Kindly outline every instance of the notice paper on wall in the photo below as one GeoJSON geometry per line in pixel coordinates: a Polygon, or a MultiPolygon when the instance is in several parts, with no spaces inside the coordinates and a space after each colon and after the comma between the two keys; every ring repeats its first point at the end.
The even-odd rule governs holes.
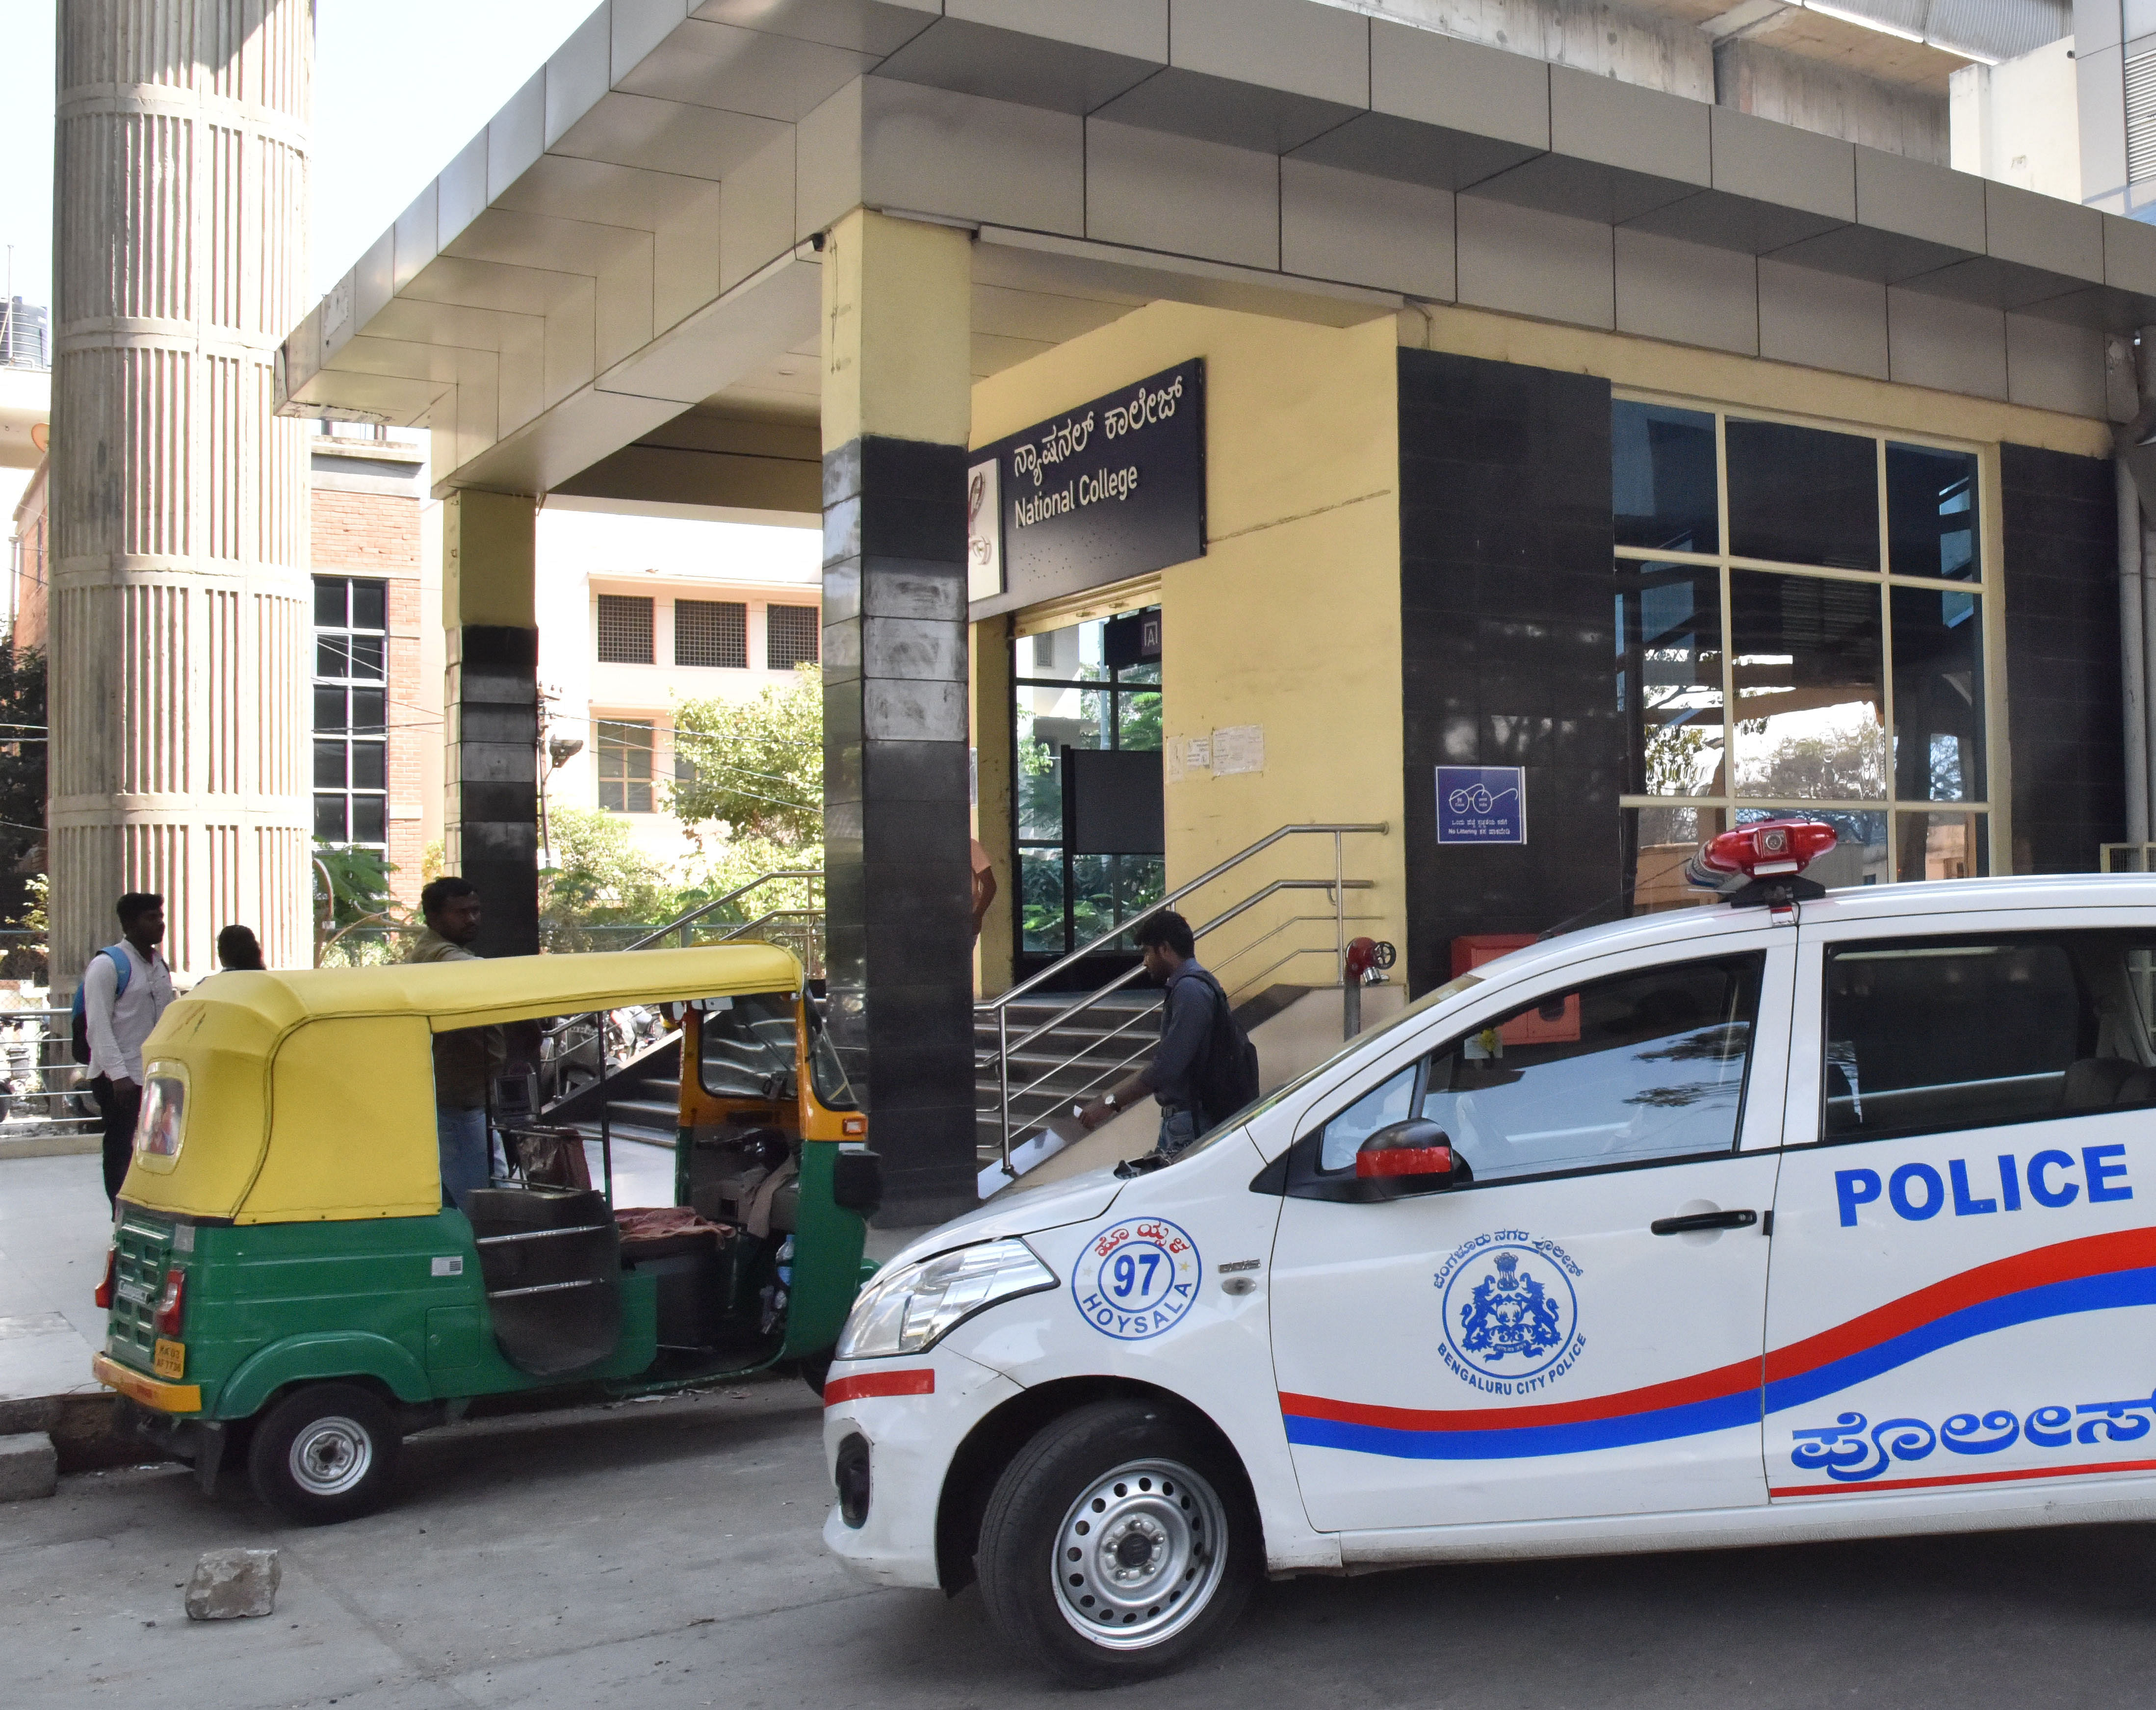
{"type": "Polygon", "coordinates": [[[1216,728],[1210,736],[1211,768],[1216,776],[1264,772],[1265,767],[1264,732],[1261,725],[1216,728]]]}

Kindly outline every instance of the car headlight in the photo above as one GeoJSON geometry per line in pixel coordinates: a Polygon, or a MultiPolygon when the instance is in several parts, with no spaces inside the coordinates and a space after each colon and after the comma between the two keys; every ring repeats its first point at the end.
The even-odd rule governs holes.
{"type": "Polygon", "coordinates": [[[975,1245],[879,1273],[859,1295],[836,1347],[835,1358],[843,1360],[923,1353],[972,1315],[1002,1301],[1058,1286],[1058,1280],[1021,1240],[1008,1239],[975,1245]]]}

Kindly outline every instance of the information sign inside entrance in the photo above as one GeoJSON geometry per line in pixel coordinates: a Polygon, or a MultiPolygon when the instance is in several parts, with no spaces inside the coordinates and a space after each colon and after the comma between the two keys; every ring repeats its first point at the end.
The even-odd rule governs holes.
{"type": "Polygon", "coordinates": [[[1194,359],[1086,403],[977,453],[968,485],[974,508],[969,544],[973,615],[977,618],[1164,568],[1202,556],[1204,551],[1204,421],[1203,360],[1194,359]],[[991,564],[1000,568],[999,588],[983,573],[991,564]]]}
{"type": "Polygon", "coordinates": [[[1477,844],[1524,845],[1527,840],[1524,776],[1522,768],[1436,767],[1437,842],[1441,845],[1477,844]]]}

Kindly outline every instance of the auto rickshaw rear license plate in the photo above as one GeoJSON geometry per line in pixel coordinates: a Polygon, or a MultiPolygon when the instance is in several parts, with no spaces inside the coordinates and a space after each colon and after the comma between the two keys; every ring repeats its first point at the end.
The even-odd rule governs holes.
{"type": "Polygon", "coordinates": [[[184,1343],[160,1338],[156,1343],[153,1353],[153,1369],[158,1377],[171,1379],[180,1379],[184,1374],[185,1351],[184,1343]]]}

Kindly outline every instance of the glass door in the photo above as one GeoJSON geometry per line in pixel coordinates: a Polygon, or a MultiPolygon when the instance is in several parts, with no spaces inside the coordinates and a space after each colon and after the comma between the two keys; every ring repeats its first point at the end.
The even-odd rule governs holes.
{"type": "MultiPolygon", "coordinates": [[[[1164,860],[1160,854],[1076,854],[1066,813],[1067,754],[1075,750],[1159,752],[1163,743],[1158,608],[1142,613],[1089,621],[1019,638],[1014,644],[1014,826],[1019,881],[1015,895],[1019,978],[1036,972],[1159,898],[1164,889],[1164,860]]],[[[1120,938],[1072,987],[1086,989],[1130,964],[1136,952],[1120,938]]]]}

